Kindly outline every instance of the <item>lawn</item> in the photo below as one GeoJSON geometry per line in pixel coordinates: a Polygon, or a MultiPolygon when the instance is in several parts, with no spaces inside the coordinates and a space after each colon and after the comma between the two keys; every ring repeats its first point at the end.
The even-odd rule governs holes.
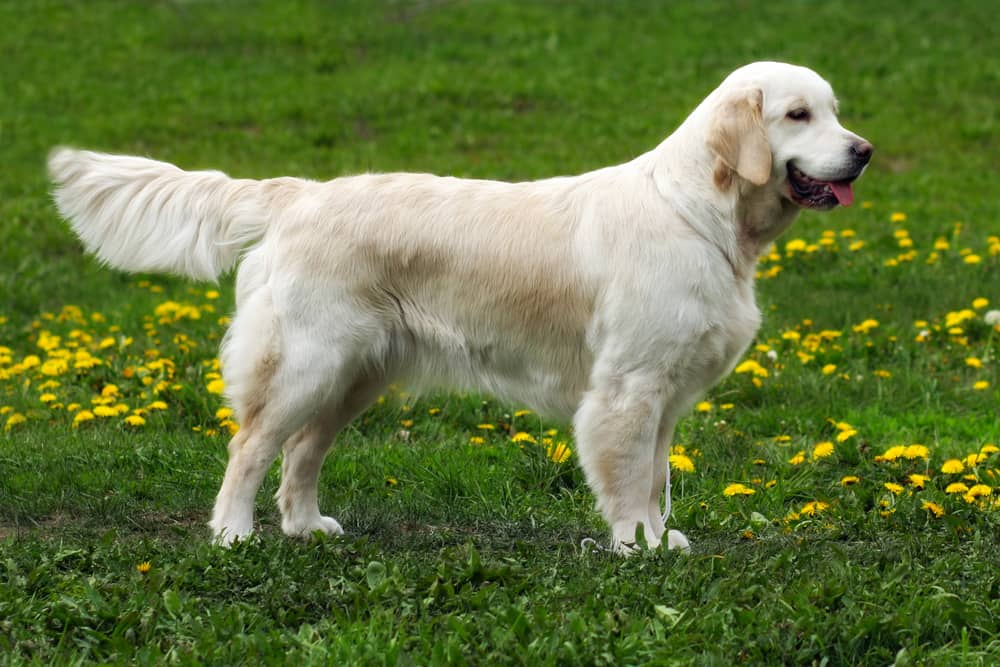
{"type": "Polygon", "coordinates": [[[0,83],[0,663],[275,664],[997,664],[1000,660],[1000,379],[1000,203],[996,188],[998,60],[992,8],[985,2],[645,2],[81,2],[0,2],[0,83]],[[296,175],[322,179],[348,173],[402,170],[521,180],[579,172],[624,161],[658,144],[732,68],[762,58],[809,64],[833,83],[845,123],[877,146],[853,207],[826,214],[805,213],[759,264],[758,298],[766,320],[745,361],[680,424],[675,445],[673,519],[692,541],[691,555],[646,551],[627,560],[579,549],[582,538],[608,539],[576,461],[569,424],[545,422],[525,406],[471,394],[412,395],[396,386],[342,435],[322,474],[319,503],[345,526],[347,537],[300,542],[282,538],[273,495],[279,479],[274,467],[258,499],[260,537],[227,551],[211,546],[205,524],[225,465],[225,444],[236,426],[222,401],[216,354],[234,300],[231,275],[216,286],[107,270],[86,255],[51,205],[43,163],[56,144],[138,154],[242,177],[296,175]]]}

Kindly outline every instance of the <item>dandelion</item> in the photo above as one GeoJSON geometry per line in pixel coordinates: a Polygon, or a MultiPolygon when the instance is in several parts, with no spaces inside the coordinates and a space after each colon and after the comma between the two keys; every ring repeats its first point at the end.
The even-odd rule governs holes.
{"type": "Polygon", "coordinates": [[[906,221],[907,217],[906,213],[900,212],[893,212],[890,217],[890,222],[897,223],[906,221]]]}
{"type": "Polygon", "coordinates": [[[130,415],[125,418],[124,421],[127,425],[135,427],[139,427],[145,425],[146,423],[145,419],[138,415],[130,415]]]}
{"type": "Polygon", "coordinates": [[[986,443],[980,450],[980,455],[986,456],[993,453],[1000,452],[1000,448],[995,445],[991,443],[986,443]]]}
{"type": "Polygon", "coordinates": [[[885,488],[895,495],[899,495],[904,491],[904,487],[896,483],[887,482],[883,484],[885,488]]]}
{"type": "Polygon", "coordinates": [[[705,401],[701,401],[695,407],[696,412],[710,412],[713,406],[711,402],[705,401]]]}
{"type": "Polygon", "coordinates": [[[808,516],[813,516],[829,508],[829,504],[821,501],[812,501],[805,504],[800,511],[800,514],[808,516]]]}
{"type": "Polygon", "coordinates": [[[860,483],[860,478],[856,476],[852,475],[841,477],[840,484],[845,487],[854,485],[860,483]]]}
{"type": "Polygon", "coordinates": [[[690,473],[695,471],[695,467],[692,459],[686,455],[682,454],[671,454],[669,457],[669,462],[672,468],[673,469],[680,472],[690,473]]]}
{"type": "Polygon", "coordinates": [[[988,497],[992,492],[992,488],[984,484],[977,484],[972,486],[963,497],[966,503],[973,504],[979,499],[988,497]]]}
{"type": "Polygon", "coordinates": [[[800,451],[788,460],[788,463],[794,466],[802,464],[805,460],[805,451],[800,451]]]}
{"type": "Polygon", "coordinates": [[[965,493],[969,491],[969,487],[965,483],[961,482],[954,482],[945,487],[945,493],[954,494],[965,493]]]}
{"type": "Polygon", "coordinates": [[[873,329],[879,327],[879,321],[872,319],[866,319],[861,323],[851,328],[856,333],[867,334],[873,329]]]}
{"type": "Polygon", "coordinates": [[[906,447],[903,455],[907,460],[924,459],[929,459],[929,449],[925,446],[921,444],[913,444],[906,447]]]}
{"type": "Polygon", "coordinates": [[[751,373],[757,377],[768,377],[769,373],[767,369],[763,368],[759,363],[753,360],[746,360],[737,366],[733,371],[738,374],[751,373]]]}
{"type": "Polygon", "coordinates": [[[941,468],[941,473],[952,474],[956,474],[964,471],[964,465],[962,461],[958,459],[949,459],[944,462],[941,468]]]}
{"type": "Polygon", "coordinates": [[[740,483],[734,483],[727,486],[723,491],[723,496],[730,497],[738,495],[752,495],[757,491],[740,483]]]}
{"type": "Polygon", "coordinates": [[[832,364],[827,364],[823,366],[821,370],[824,375],[829,375],[835,372],[837,368],[837,365],[830,363],[832,364]]]}
{"type": "Polygon", "coordinates": [[[904,455],[906,451],[906,447],[902,445],[895,445],[886,450],[883,454],[875,456],[875,462],[891,462],[895,461],[904,455]]]}
{"type": "Polygon", "coordinates": [[[533,414],[532,410],[525,409],[521,409],[514,412],[513,417],[518,418],[533,414]]]}
{"type": "Polygon", "coordinates": [[[560,464],[568,460],[572,452],[572,451],[565,442],[560,441],[549,445],[546,451],[546,456],[553,461],[560,464]]]}
{"type": "Polygon", "coordinates": [[[989,305],[989,300],[982,297],[980,297],[973,300],[971,305],[974,309],[979,310],[984,308],[989,305]]]}
{"type": "Polygon", "coordinates": [[[17,425],[25,423],[27,420],[26,416],[20,413],[15,412],[10,415],[6,421],[4,428],[5,431],[9,431],[13,429],[17,425]]]}
{"type": "Polygon", "coordinates": [[[967,357],[965,361],[966,366],[977,369],[982,369],[982,362],[979,358],[973,357],[967,357]]]}
{"type": "Polygon", "coordinates": [[[990,384],[989,381],[982,380],[975,382],[972,386],[973,390],[980,391],[985,390],[989,388],[990,384]]]}
{"type": "Polygon", "coordinates": [[[496,429],[495,425],[491,423],[483,423],[477,425],[477,429],[491,431],[496,429]]]}
{"type": "Polygon", "coordinates": [[[118,411],[114,408],[106,405],[98,405],[93,409],[93,413],[95,416],[104,418],[116,416],[118,415],[118,411]]]}
{"type": "Polygon", "coordinates": [[[837,434],[835,438],[837,442],[844,442],[852,437],[857,434],[856,430],[852,428],[848,428],[842,430],[837,434]]]}
{"type": "Polygon", "coordinates": [[[433,407],[428,410],[428,414],[432,416],[435,416],[441,413],[441,409],[436,407],[433,407]]]}
{"type": "Polygon", "coordinates": [[[207,392],[214,394],[222,394],[225,388],[225,382],[221,379],[212,379],[206,386],[207,392]]]}
{"type": "Polygon", "coordinates": [[[1000,326],[1000,310],[990,310],[984,315],[984,319],[985,323],[991,326],[1000,326]]]}
{"type": "Polygon", "coordinates": [[[970,265],[977,264],[981,263],[982,260],[980,256],[976,254],[968,254],[963,258],[963,262],[970,265]]]}
{"type": "Polygon", "coordinates": [[[481,445],[485,443],[485,439],[479,436],[471,436],[468,443],[476,445],[481,445]]]}
{"type": "Polygon", "coordinates": [[[151,569],[151,563],[147,560],[136,565],[136,569],[139,573],[144,575],[148,573],[151,569]]]}
{"type": "Polygon", "coordinates": [[[88,410],[81,410],[74,415],[73,424],[74,428],[78,427],[81,423],[88,421],[93,420],[95,417],[94,413],[88,410]]]}
{"type": "Polygon", "coordinates": [[[44,403],[50,403],[56,400],[57,396],[52,393],[46,393],[39,396],[39,400],[44,403]]]}
{"type": "Polygon", "coordinates": [[[926,475],[914,473],[908,476],[909,482],[916,488],[920,490],[924,489],[927,481],[931,478],[926,475]]]}
{"type": "Polygon", "coordinates": [[[161,400],[157,400],[150,403],[147,407],[148,410],[158,410],[162,411],[167,409],[168,407],[167,403],[161,400]]]}
{"type": "Polygon", "coordinates": [[[531,444],[537,444],[537,440],[533,436],[528,433],[524,432],[517,432],[513,437],[512,435],[511,441],[516,443],[523,442],[527,442],[531,444]]]}
{"type": "Polygon", "coordinates": [[[921,508],[928,511],[936,518],[940,518],[945,515],[945,510],[939,505],[933,502],[929,501],[923,501],[921,508]]]}
{"type": "Polygon", "coordinates": [[[812,453],[812,457],[815,459],[822,459],[831,456],[834,452],[835,448],[832,442],[825,441],[814,446],[812,453]]]}
{"type": "Polygon", "coordinates": [[[411,428],[415,422],[411,419],[402,419],[404,420],[400,420],[400,425],[404,428],[411,428]]]}

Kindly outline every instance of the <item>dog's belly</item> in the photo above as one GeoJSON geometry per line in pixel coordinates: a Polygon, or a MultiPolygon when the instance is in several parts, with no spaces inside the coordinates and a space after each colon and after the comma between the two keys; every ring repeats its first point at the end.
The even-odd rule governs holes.
{"type": "Polygon", "coordinates": [[[592,359],[581,332],[577,335],[566,332],[558,339],[531,340],[525,338],[523,332],[495,331],[487,335],[481,335],[439,322],[410,322],[405,331],[400,331],[394,338],[396,365],[404,383],[411,387],[422,388],[464,389],[483,392],[509,401],[518,406],[527,406],[546,416],[566,420],[571,418],[587,385],[592,359]]]}

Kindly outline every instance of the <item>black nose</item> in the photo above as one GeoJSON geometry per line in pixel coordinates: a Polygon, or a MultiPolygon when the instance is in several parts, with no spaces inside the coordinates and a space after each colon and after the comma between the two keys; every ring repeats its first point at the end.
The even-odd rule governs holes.
{"type": "Polygon", "coordinates": [[[850,147],[851,152],[854,156],[856,161],[862,164],[867,163],[870,159],[873,152],[873,148],[872,144],[866,141],[860,141],[852,144],[850,147]]]}

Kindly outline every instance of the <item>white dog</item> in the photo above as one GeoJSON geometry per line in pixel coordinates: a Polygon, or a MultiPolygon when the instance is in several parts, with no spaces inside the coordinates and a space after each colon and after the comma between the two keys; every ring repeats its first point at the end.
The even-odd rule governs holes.
{"type": "MultiPolygon", "coordinates": [[[[186,172],[163,162],[61,148],[48,159],[57,205],[89,250],[111,266],[130,271],[165,271],[211,280],[238,262],[237,311],[220,353],[227,394],[242,427],[229,445],[229,462],[209,526],[225,545],[253,531],[255,495],[268,468],[283,447],[282,478],[278,498],[285,534],[342,533],[338,521],[319,512],[316,480],[335,435],[396,378],[417,383],[475,388],[531,405],[544,413],[573,421],[580,463],[619,551],[629,552],[641,527],[648,545],[658,547],[667,532],[659,510],[660,491],[668,479],[668,455],[675,424],[700,395],[729,373],[753,338],[761,320],[754,296],[755,263],[761,251],[791,224],[800,208],[828,209],[853,202],[851,183],[866,167],[873,146],[838,123],[835,95],[828,83],[808,68],[763,61],[735,70],[661,145],[627,163],[576,176],[512,183],[399,173],[362,175],[318,182],[294,178],[236,180],[216,171],[186,172]]],[[[684,534],[671,530],[665,538],[670,548],[689,548],[684,534]]]]}

